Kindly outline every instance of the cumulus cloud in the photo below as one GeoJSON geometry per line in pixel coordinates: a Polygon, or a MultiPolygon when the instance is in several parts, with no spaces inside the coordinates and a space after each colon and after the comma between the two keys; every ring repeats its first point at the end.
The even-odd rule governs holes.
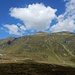
{"type": "Polygon", "coordinates": [[[58,16],[57,19],[58,23],[54,25],[50,28],[50,31],[55,32],[65,31],[69,31],[73,32],[75,29],[75,0],[65,0],[63,1],[68,1],[65,6],[66,8],[66,9],[65,13],[58,16]]]}
{"type": "Polygon", "coordinates": [[[41,3],[42,4],[35,3],[37,4],[30,4],[26,7],[24,8],[20,8],[14,7],[16,8],[10,8],[10,16],[15,18],[17,19],[21,19],[19,20],[23,21],[24,25],[19,24],[15,24],[9,25],[11,24],[6,24],[5,23],[4,28],[7,28],[9,33],[12,34],[19,35],[23,35],[21,34],[25,33],[26,30],[28,30],[32,32],[33,31],[47,31],[50,27],[50,31],[53,32],[68,31],[69,31],[73,32],[75,29],[75,0],[64,0],[65,4],[66,3],[65,7],[66,9],[64,13],[59,15],[58,17],[56,14],[55,14],[57,10],[58,9],[54,9],[49,6],[45,6],[45,5],[41,3]],[[49,25],[51,24],[53,19],[56,19],[57,23],[52,26],[49,25]]]}
{"type": "Polygon", "coordinates": [[[8,25],[10,24],[6,24],[5,23],[4,28],[6,28],[9,33],[9,34],[22,35],[26,29],[24,26],[24,25],[19,24],[15,25],[16,24],[8,25]]]}
{"type": "MultiPolygon", "coordinates": [[[[15,19],[19,19],[22,20],[26,28],[26,29],[40,31],[40,30],[43,31],[49,28],[50,26],[50,24],[52,21],[56,16],[55,12],[58,10],[52,8],[49,6],[46,7],[45,5],[41,3],[42,4],[35,3],[37,4],[29,4],[27,7],[23,8],[11,8],[10,10],[10,14],[11,16],[17,18],[15,19]]],[[[22,29],[24,28],[22,27],[21,27],[22,29]]]]}
{"type": "Polygon", "coordinates": [[[73,32],[75,29],[75,27],[74,20],[68,19],[63,20],[65,21],[60,21],[55,25],[52,26],[51,29],[52,32],[56,32],[67,31],[73,32]]]}

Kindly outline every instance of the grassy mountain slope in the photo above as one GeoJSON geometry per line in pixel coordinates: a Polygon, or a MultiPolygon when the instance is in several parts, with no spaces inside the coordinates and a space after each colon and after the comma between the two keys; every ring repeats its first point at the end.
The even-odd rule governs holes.
{"type": "Polygon", "coordinates": [[[20,61],[25,62],[26,60],[30,60],[40,62],[54,64],[64,65],[75,66],[75,49],[74,51],[75,47],[75,34],[68,32],[61,32],[49,34],[40,32],[39,33],[32,35],[27,36],[23,36],[19,38],[15,39],[17,38],[10,38],[12,39],[5,38],[7,39],[0,40],[0,54],[1,52],[0,56],[1,60],[12,60],[16,62],[18,61],[18,62],[20,61]]]}

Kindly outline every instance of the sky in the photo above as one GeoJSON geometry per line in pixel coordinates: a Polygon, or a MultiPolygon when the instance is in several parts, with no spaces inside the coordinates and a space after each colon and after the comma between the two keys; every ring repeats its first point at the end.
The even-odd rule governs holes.
{"type": "Polygon", "coordinates": [[[0,0],[0,39],[5,38],[11,36],[18,37],[27,35],[31,35],[33,34],[41,31],[42,32],[46,32],[50,33],[57,32],[65,31],[74,32],[75,34],[75,0],[0,0]]]}

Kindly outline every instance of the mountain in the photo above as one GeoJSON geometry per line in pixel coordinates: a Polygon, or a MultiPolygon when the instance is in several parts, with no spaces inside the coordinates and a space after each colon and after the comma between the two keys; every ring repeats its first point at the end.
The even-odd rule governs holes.
{"type": "Polygon", "coordinates": [[[62,65],[71,66],[75,67],[75,34],[74,34],[70,32],[62,32],[52,33],[50,34],[42,32],[38,32],[38,33],[31,35],[19,37],[20,38],[9,37],[5,39],[0,40],[0,59],[6,62],[12,61],[17,62],[24,62],[28,60],[28,61],[32,61],[45,63],[62,65]]]}
{"type": "Polygon", "coordinates": [[[5,39],[0,40],[0,44],[8,43],[10,41],[11,42],[15,39],[17,38],[11,36],[9,37],[8,37],[5,39]]]}

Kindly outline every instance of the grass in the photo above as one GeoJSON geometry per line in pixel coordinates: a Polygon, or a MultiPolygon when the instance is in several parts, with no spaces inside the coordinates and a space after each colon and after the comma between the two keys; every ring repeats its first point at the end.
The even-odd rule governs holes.
{"type": "Polygon", "coordinates": [[[56,65],[55,64],[51,64],[39,63],[28,61],[30,62],[26,61],[28,62],[25,61],[24,63],[1,63],[0,66],[0,75],[75,75],[75,68],[68,67],[56,65]]]}
{"type": "MultiPolygon", "coordinates": [[[[27,36],[23,36],[19,38],[13,40],[13,42],[12,40],[10,44],[9,42],[8,44],[9,38],[8,41],[7,40],[4,41],[7,41],[8,42],[5,42],[2,40],[0,40],[0,52],[1,54],[5,54],[4,56],[0,56],[0,62],[2,61],[3,63],[7,62],[6,63],[10,62],[10,64],[8,64],[8,65],[12,64],[10,65],[15,65],[11,63],[13,62],[14,60],[14,63],[18,64],[17,62],[23,61],[23,62],[27,60],[31,60],[42,63],[47,63],[48,65],[50,64],[54,64],[64,66],[64,65],[66,66],[75,67],[75,34],[64,32],[65,33],[61,32],[63,33],[54,33],[50,34],[44,33],[40,33],[32,35],[27,36]],[[71,41],[68,43],[66,42],[71,41]],[[1,42],[3,41],[4,43],[1,42]]],[[[4,65],[6,65],[5,63],[4,65]]],[[[37,64],[36,65],[37,67],[37,64]]],[[[40,67],[39,68],[40,70],[40,67]]]]}

